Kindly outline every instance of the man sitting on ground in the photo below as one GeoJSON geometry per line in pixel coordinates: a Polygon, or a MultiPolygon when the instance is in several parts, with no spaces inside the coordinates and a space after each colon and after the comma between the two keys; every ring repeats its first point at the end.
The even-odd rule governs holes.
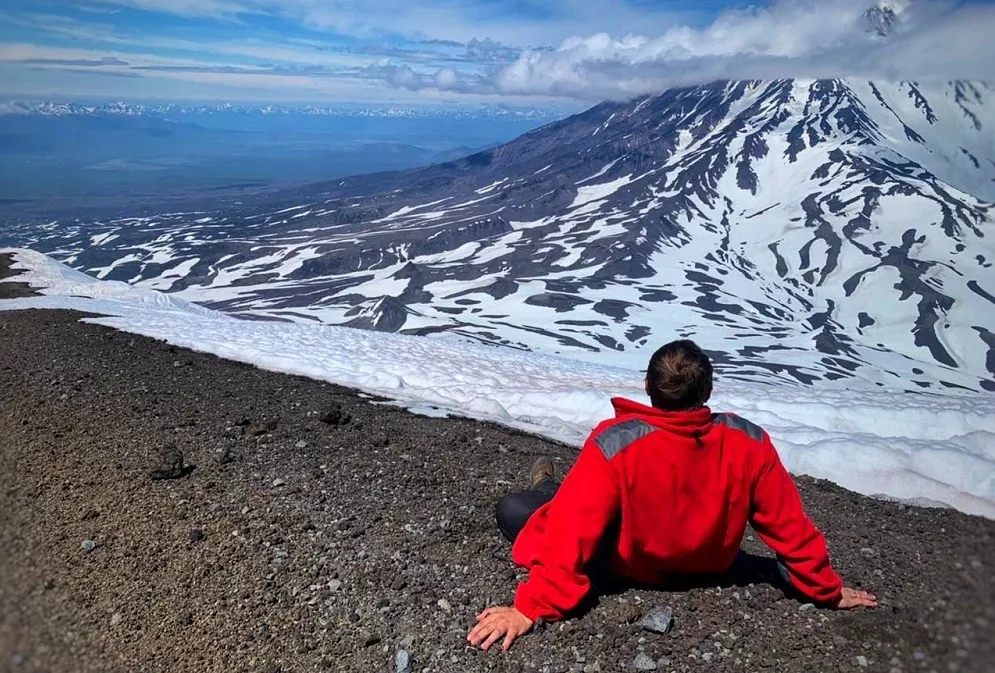
{"type": "Polygon", "coordinates": [[[518,586],[513,606],[484,609],[467,639],[486,650],[501,639],[504,651],[537,622],[561,620],[578,607],[590,591],[592,571],[597,577],[599,561],[608,567],[611,577],[638,584],[658,585],[680,574],[719,574],[727,572],[736,557],[748,523],[777,554],[783,573],[795,590],[816,604],[841,609],[876,606],[875,595],[845,587],[831,565],[824,538],[805,513],[797,490],[765,431],[737,415],[712,413],[706,405],[712,392],[712,366],[707,356],[694,342],[683,340],[665,345],[652,356],[644,382],[652,407],[618,397],[612,400],[617,415],[595,427],[561,486],[553,482],[553,467],[549,459],[540,459],[533,468],[531,490],[506,496],[497,505],[498,527],[513,544],[512,561],[529,570],[529,577],[518,586]]]}

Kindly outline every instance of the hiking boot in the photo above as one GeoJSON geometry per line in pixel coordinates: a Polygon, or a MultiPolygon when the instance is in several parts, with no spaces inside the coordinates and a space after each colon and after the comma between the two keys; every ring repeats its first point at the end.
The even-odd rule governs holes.
{"type": "Polygon", "coordinates": [[[554,466],[552,462],[549,458],[544,456],[537,459],[533,464],[530,470],[530,486],[535,487],[547,480],[553,480],[555,476],[554,466]]]}

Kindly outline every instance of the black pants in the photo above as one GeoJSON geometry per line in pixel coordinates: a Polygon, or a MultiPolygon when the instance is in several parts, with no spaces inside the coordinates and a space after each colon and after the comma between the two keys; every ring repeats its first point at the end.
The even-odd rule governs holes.
{"type": "Polygon", "coordinates": [[[552,500],[558,488],[558,484],[553,479],[546,479],[531,489],[510,494],[502,498],[498,503],[496,509],[497,524],[500,531],[509,542],[514,542],[530,517],[542,506],[552,500]]]}
{"type": "MultiPolygon", "coordinates": [[[[498,503],[496,509],[496,516],[499,529],[506,539],[513,543],[531,516],[541,507],[552,500],[560,484],[551,479],[546,479],[530,489],[510,494],[502,498],[498,503]]],[[[620,578],[614,577],[610,569],[612,555],[616,546],[619,530],[619,523],[617,519],[605,531],[591,558],[585,566],[585,570],[599,590],[609,590],[618,585],[620,578]]]]}

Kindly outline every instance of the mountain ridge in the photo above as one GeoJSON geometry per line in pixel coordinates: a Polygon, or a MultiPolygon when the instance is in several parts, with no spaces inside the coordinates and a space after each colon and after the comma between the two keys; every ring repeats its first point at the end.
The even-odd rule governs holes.
{"type": "Polygon", "coordinates": [[[995,197],[995,143],[985,121],[992,118],[994,86],[983,82],[893,83],[850,80],[727,81],[676,89],[624,103],[605,103],[464,159],[400,173],[363,176],[286,191],[275,201],[239,204],[217,212],[58,226],[28,242],[101,277],[167,290],[239,314],[356,325],[419,334],[451,332],[465,338],[639,366],[648,348],[667,335],[695,336],[729,372],[744,378],[817,382],[862,379],[875,385],[913,389],[995,389],[995,323],[988,317],[993,301],[991,228],[995,197]]]}

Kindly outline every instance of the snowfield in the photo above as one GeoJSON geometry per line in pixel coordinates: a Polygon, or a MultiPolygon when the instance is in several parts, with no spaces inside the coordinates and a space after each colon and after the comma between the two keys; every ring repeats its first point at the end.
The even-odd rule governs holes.
{"type": "MultiPolygon", "coordinates": [[[[644,401],[640,371],[461,341],[453,336],[417,337],[323,325],[244,321],[153,290],[141,289],[121,282],[96,280],[31,250],[0,250],[13,253],[24,274],[16,278],[40,289],[44,296],[0,301],[0,310],[39,308],[80,310],[104,316],[89,321],[272,370],[316,378],[392,398],[415,411],[436,414],[446,412],[494,421],[579,445],[595,423],[611,414],[610,397],[621,395],[644,401]]],[[[947,391],[943,394],[891,393],[854,379],[848,389],[784,384],[769,386],[717,380],[713,408],[738,413],[767,428],[790,471],[827,479],[861,493],[923,504],[941,504],[995,519],[995,394],[947,391]]]]}

